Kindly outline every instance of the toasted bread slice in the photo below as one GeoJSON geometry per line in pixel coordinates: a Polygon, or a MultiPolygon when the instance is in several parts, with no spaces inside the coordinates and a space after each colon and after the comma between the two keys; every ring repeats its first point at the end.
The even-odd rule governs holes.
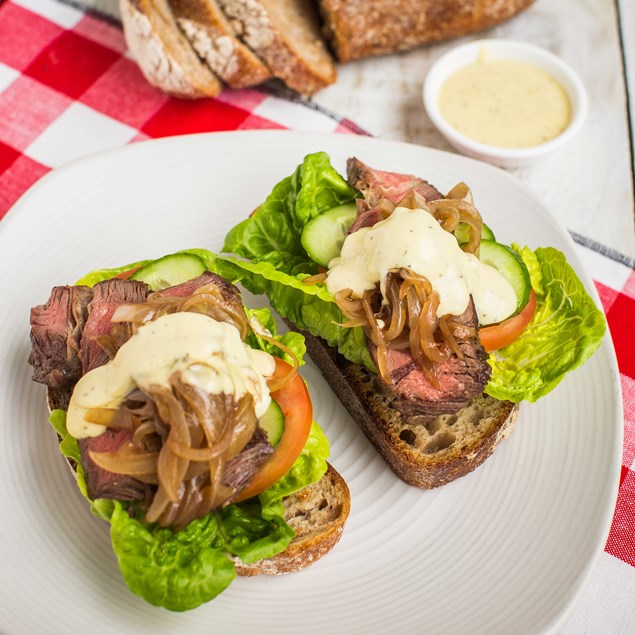
{"type": "Polygon", "coordinates": [[[336,81],[336,70],[334,62],[322,38],[317,14],[313,3],[309,0],[218,0],[237,35],[268,65],[274,76],[284,81],[288,87],[304,95],[310,95],[336,81]]]}
{"type": "Polygon", "coordinates": [[[506,401],[500,401],[486,395],[474,399],[459,412],[440,416],[430,421],[404,414],[392,405],[396,398],[394,391],[382,383],[378,376],[360,365],[351,363],[320,339],[304,332],[308,353],[321,370],[331,387],[368,438],[398,476],[409,485],[429,489],[443,485],[469,473],[481,464],[494,450],[498,443],[510,435],[516,420],[519,405],[506,401]]]}
{"type": "Polygon", "coordinates": [[[179,26],[201,59],[205,60],[210,68],[231,88],[242,88],[257,85],[271,78],[272,74],[268,67],[246,46],[236,36],[229,22],[215,0],[169,0],[179,26]]]}
{"type": "Polygon", "coordinates": [[[332,549],[341,537],[350,509],[350,495],[348,487],[342,476],[329,464],[327,472],[320,481],[284,499],[285,519],[297,535],[284,552],[272,558],[264,559],[248,565],[241,562],[238,558],[234,559],[237,573],[242,576],[252,576],[260,574],[279,575],[300,570],[308,566],[322,557],[332,549]]]}
{"type": "Polygon", "coordinates": [[[180,32],[167,0],[120,0],[120,9],[127,46],[134,56],[141,71],[149,83],[166,93],[181,98],[196,98],[217,96],[222,90],[222,83],[206,64],[201,61],[185,36],[180,32]]]}
{"type": "MultiPolygon", "coordinates": [[[[327,472],[318,482],[284,499],[285,520],[297,534],[285,551],[271,558],[260,560],[250,564],[245,564],[237,557],[233,558],[238,575],[251,577],[259,574],[278,575],[294,572],[305,568],[324,556],[335,546],[341,537],[350,509],[350,492],[345,480],[333,466],[328,464],[327,472]]],[[[49,411],[58,408],[67,409],[71,394],[64,390],[48,388],[47,395],[49,411]]],[[[74,477],[76,475],[76,462],[66,458],[74,477]]]]}

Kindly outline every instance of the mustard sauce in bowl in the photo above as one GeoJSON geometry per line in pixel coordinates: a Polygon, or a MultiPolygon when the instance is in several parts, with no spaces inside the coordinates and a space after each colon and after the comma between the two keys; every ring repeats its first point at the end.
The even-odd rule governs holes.
{"type": "Polygon", "coordinates": [[[488,145],[513,148],[534,146],[554,139],[565,130],[571,119],[571,103],[563,87],[548,73],[532,64],[518,60],[490,59],[486,53],[479,56],[477,61],[458,70],[443,83],[439,97],[439,107],[442,115],[452,127],[467,137],[488,145]]]}
{"type": "Polygon", "coordinates": [[[431,68],[425,80],[423,93],[425,109],[433,124],[454,147],[464,154],[502,166],[520,165],[557,149],[566,143],[581,129],[588,109],[586,92],[582,83],[573,70],[558,57],[546,50],[525,43],[508,40],[477,40],[455,47],[436,61],[431,68]]]}

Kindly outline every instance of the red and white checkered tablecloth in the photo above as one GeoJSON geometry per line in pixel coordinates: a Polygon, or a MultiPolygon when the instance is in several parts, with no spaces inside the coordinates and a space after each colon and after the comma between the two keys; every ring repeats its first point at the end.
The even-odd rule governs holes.
{"type": "MultiPolygon", "coordinates": [[[[365,134],[358,126],[315,105],[289,97],[277,96],[265,90],[226,91],[217,98],[190,102],[169,98],[147,84],[126,50],[120,26],[100,16],[87,14],[74,7],[71,0],[0,0],[0,219],[24,191],[47,172],[75,158],[139,140],[198,132],[268,128],[365,134]]],[[[580,236],[573,235],[594,276],[616,348],[624,397],[625,433],[621,482],[615,515],[605,550],[597,563],[590,582],[562,633],[569,635],[584,633],[635,633],[635,263],[580,236]]]]}

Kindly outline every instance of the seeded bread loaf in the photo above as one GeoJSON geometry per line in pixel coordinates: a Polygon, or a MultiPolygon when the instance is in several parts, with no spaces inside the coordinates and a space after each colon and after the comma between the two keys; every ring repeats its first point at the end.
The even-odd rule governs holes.
{"type": "Polygon", "coordinates": [[[506,20],[532,4],[533,0],[319,0],[320,8],[325,21],[324,31],[339,60],[343,62],[413,48],[420,45],[463,35],[487,28],[506,20]]]}
{"type": "Polygon", "coordinates": [[[290,88],[304,95],[310,95],[336,81],[336,70],[334,62],[323,40],[315,7],[311,0],[218,0],[236,33],[268,66],[275,77],[281,79],[290,88]]]}
{"type": "Polygon", "coordinates": [[[120,9],[126,42],[144,76],[149,83],[166,93],[180,98],[195,98],[215,96],[221,92],[222,84],[216,75],[200,60],[189,42],[179,30],[167,0],[120,0],[120,9]]]}
{"type": "Polygon", "coordinates": [[[442,415],[430,421],[416,416],[410,416],[392,405],[397,399],[396,393],[380,381],[379,377],[360,365],[351,363],[321,340],[305,332],[307,352],[320,369],[332,389],[371,442],[397,475],[409,485],[429,489],[441,486],[467,474],[479,466],[512,431],[518,411],[518,405],[507,401],[500,401],[486,395],[478,397],[457,413],[442,415]]]}
{"type": "Polygon", "coordinates": [[[259,84],[273,76],[267,66],[244,44],[238,39],[226,17],[215,0],[169,0],[179,26],[200,58],[205,61],[224,83],[233,88],[243,88],[259,84]]]}

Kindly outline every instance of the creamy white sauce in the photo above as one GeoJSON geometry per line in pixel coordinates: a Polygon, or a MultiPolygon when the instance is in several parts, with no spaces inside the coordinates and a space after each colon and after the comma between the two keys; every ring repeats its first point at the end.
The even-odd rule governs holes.
{"type": "Polygon", "coordinates": [[[354,298],[360,298],[366,290],[374,289],[378,283],[385,298],[385,278],[390,271],[406,267],[427,278],[440,297],[437,315],[459,315],[465,311],[472,294],[480,324],[489,324],[499,322],[512,314],[516,310],[517,300],[514,290],[504,277],[494,268],[481,262],[473,255],[462,251],[453,235],[443,229],[429,211],[418,209],[396,208],[389,217],[373,226],[360,229],[346,236],[340,256],[330,262],[326,283],[327,289],[333,294],[344,289],[351,289],[354,298]]]}
{"type": "Polygon", "coordinates": [[[485,144],[500,147],[531,147],[548,141],[559,135],[567,126],[571,118],[571,104],[563,87],[550,75],[534,65],[517,60],[491,59],[482,54],[476,62],[460,69],[447,79],[440,92],[439,105],[441,113],[449,124],[467,137],[485,144]]]}
{"type": "Polygon", "coordinates": [[[267,353],[254,349],[243,343],[238,330],[230,324],[222,323],[202,314],[182,312],[167,315],[145,325],[120,348],[112,361],[89,372],[80,379],[73,392],[67,414],[67,425],[69,433],[76,438],[99,436],[105,430],[105,426],[86,421],[85,416],[90,408],[118,408],[125,398],[136,386],[144,390],[153,385],[169,386],[169,377],[180,372],[182,380],[211,394],[227,393],[239,398],[248,392],[254,396],[256,416],[261,416],[268,408],[271,400],[266,380],[275,370],[275,359],[267,353]]]}

